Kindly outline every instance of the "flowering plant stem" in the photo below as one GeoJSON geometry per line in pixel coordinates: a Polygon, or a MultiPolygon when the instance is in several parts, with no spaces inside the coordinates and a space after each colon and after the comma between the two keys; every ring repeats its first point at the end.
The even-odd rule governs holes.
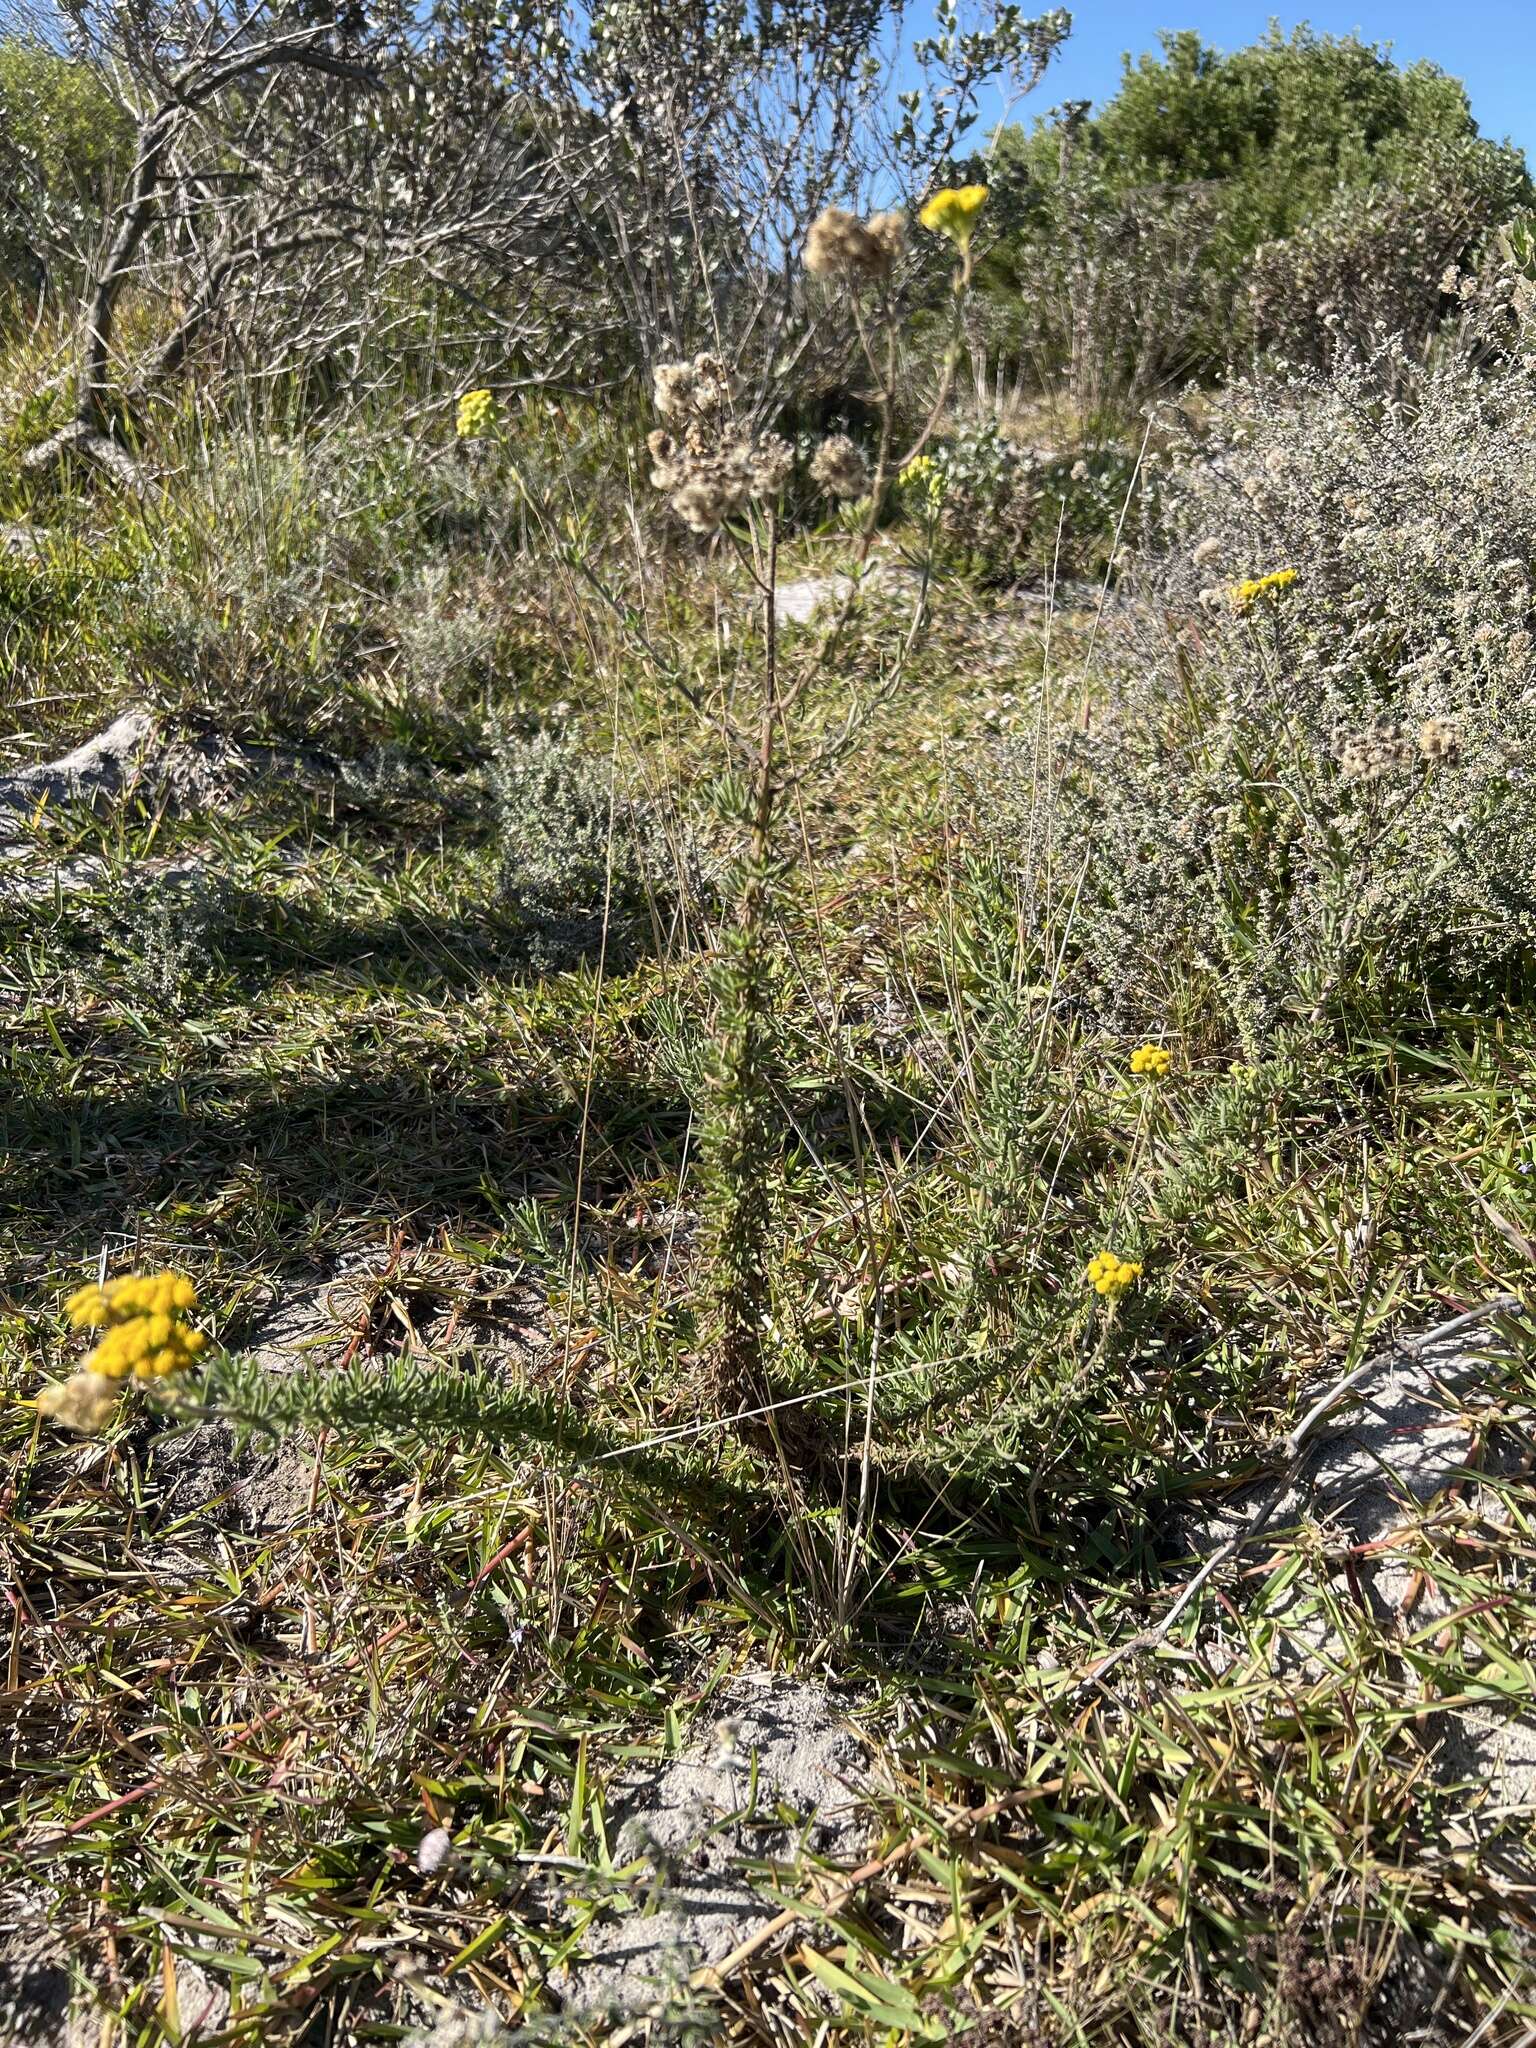
{"type": "MultiPolygon", "coordinates": [[[[764,1352],[771,1314],[769,1243],[776,1153],[770,936],[779,868],[780,744],[788,747],[788,719],[816,677],[824,674],[852,614],[891,478],[926,449],[946,410],[963,348],[964,308],[972,271],[970,246],[961,249],[954,280],[952,332],[935,399],[915,439],[899,462],[893,460],[898,373],[896,312],[885,293],[873,332],[855,296],[854,319],[880,425],[868,497],[860,522],[850,586],[825,636],[785,688],[780,675],[778,649],[779,506],[772,498],[750,523],[751,549],[733,535],[762,598],[763,664],[749,807],[749,841],[733,919],[718,969],[719,1023],[714,1098],[705,1131],[704,1168],[711,1196],[714,1314],[711,1366],[712,1394],[722,1407],[739,1411],[764,1406],[772,1392],[764,1352]]],[[[897,672],[915,643],[926,599],[926,581],[897,672]]]]}

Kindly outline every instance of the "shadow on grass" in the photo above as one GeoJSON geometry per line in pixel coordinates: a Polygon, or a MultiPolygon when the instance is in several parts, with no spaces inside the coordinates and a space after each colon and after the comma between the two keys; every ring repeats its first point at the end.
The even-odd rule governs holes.
{"type": "Polygon", "coordinates": [[[385,1060],[322,1077],[300,1071],[259,1076],[183,1075],[47,1098],[15,1094],[0,1109],[0,1146],[7,1156],[9,1199],[35,1235],[50,1235],[58,1251],[92,1253],[105,1234],[156,1208],[216,1215],[224,1239],[243,1211],[265,1213],[269,1235],[291,1228],[302,1214],[388,1214],[424,1231],[436,1219],[494,1219],[522,1198],[573,1195],[577,1157],[585,1135],[583,1186],[586,1199],[597,1205],[679,1159],[689,1116],[685,1101],[638,1076],[600,1069],[585,1105],[552,1076],[529,1074],[475,1090],[436,1079],[429,1064],[410,1068],[385,1060]]]}
{"type": "Polygon", "coordinates": [[[220,960],[238,989],[254,998],[279,981],[304,984],[328,976],[377,988],[382,995],[420,996],[459,994],[494,984],[529,987],[559,974],[602,965],[607,974],[624,974],[667,948],[670,935],[657,920],[634,914],[609,919],[606,935],[601,908],[550,914],[531,907],[489,902],[452,916],[405,910],[376,919],[338,914],[322,905],[243,891],[216,943],[220,960]]]}

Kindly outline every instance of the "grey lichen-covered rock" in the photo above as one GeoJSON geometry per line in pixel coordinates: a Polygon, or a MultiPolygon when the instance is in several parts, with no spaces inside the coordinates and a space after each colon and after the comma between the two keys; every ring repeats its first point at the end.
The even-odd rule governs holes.
{"type": "Polygon", "coordinates": [[[54,760],[27,765],[0,775],[0,843],[27,837],[34,823],[45,819],[52,807],[113,797],[140,785],[152,786],[157,798],[182,812],[211,807],[245,784],[264,782],[322,786],[363,773],[367,764],[340,760],[319,748],[237,741],[217,732],[170,740],[152,711],[137,706],[126,711],[100,732],[54,760]]]}
{"type": "MultiPolygon", "coordinates": [[[[1401,1528],[1406,1518],[1433,1500],[1458,1478],[1468,1476],[1477,1411],[1499,1405],[1499,1345],[1487,1333],[1463,1332],[1403,1352],[1341,1401],[1337,1414],[1323,1421],[1268,1522],[1271,1535],[1306,1519],[1347,1536],[1352,1545],[1374,1543],[1401,1528]]],[[[1198,1532],[1203,1543],[1226,1538],[1252,1514],[1255,1503],[1251,1496],[1235,1502],[1229,1517],[1209,1519],[1198,1532]]],[[[1484,1475],[1514,1453],[1515,1445],[1490,1441],[1478,1468],[1484,1475]]]]}
{"type": "Polygon", "coordinates": [[[504,2027],[492,2013],[448,2005],[430,2023],[405,2035],[405,2048],[509,2048],[516,2037],[504,2027]]]}
{"type": "Polygon", "coordinates": [[[415,1245],[391,1254],[371,1249],[344,1258],[327,1274],[291,1281],[243,1338],[244,1347],[262,1367],[277,1373],[342,1363],[353,1358],[471,1354],[479,1361],[525,1366],[543,1354],[549,1341],[547,1302],[542,1287],[522,1272],[415,1245]]]}
{"type": "Polygon", "coordinates": [[[675,2022],[687,2016],[690,1976],[703,1966],[720,1963],[804,1891],[803,1881],[776,1897],[774,1876],[818,1864],[854,1866],[868,1850],[872,1828],[861,1797],[869,1782],[864,1750],[835,1700],[818,1685],[760,1673],[745,1675],[732,1690],[718,1719],[698,1730],[681,1757],[659,1768],[638,1773],[617,1791],[615,1862],[640,1866],[629,1882],[626,1907],[593,1922],[562,1990],[566,2011],[580,2018],[647,2015],[675,2022]]]}
{"type": "Polygon", "coordinates": [[[845,601],[853,587],[851,579],[844,574],[793,578],[780,584],[775,593],[775,608],[779,625],[808,624],[823,607],[835,607],[845,601]]]}
{"type": "Polygon", "coordinates": [[[125,712],[102,732],[55,760],[27,767],[0,777],[0,837],[14,837],[26,815],[46,806],[119,792],[132,779],[142,754],[155,731],[155,720],[146,710],[134,709],[125,712]]]}

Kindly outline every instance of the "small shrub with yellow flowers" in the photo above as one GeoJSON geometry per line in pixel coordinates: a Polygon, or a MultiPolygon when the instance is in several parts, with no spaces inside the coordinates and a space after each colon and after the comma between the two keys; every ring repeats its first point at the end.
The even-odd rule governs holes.
{"type": "Polygon", "coordinates": [[[196,1288],[188,1277],[169,1271],[89,1284],[72,1295],[65,1307],[73,1328],[102,1330],[102,1335],[74,1375],[43,1390],[35,1402],[39,1413],[63,1427],[94,1434],[112,1417],[125,1380],[157,1381],[190,1368],[206,1347],[207,1337],[184,1320],[197,1306],[196,1288]]]}
{"type": "Polygon", "coordinates": [[[1129,1289],[1140,1276],[1143,1270],[1140,1262],[1128,1261],[1110,1250],[1102,1250],[1091,1259],[1086,1269],[1086,1281],[1098,1295],[1112,1301],[1129,1289]]]}

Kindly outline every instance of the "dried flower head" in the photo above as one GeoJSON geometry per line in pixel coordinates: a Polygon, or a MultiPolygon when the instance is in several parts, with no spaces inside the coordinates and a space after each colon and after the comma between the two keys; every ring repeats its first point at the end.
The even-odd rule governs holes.
{"type": "Polygon", "coordinates": [[[656,488],[670,491],[679,487],[686,479],[686,455],[672,435],[663,429],[655,429],[647,436],[647,446],[652,458],[650,480],[656,488]]]}
{"type": "Polygon", "coordinates": [[[702,536],[716,532],[737,507],[737,495],[720,479],[700,475],[693,477],[671,496],[672,507],[691,531],[702,536]]]}
{"type": "Polygon", "coordinates": [[[753,442],[732,418],[733,382],[728,367],[719,356],[700,354],[690,362],[658,365],[654,373],[654,395],[658,410],[675,424],[676,432],[660,427],[647,436],[653,486],[667,493],[673,508],[692,532],[709,535],[743,508],[749,496],[773,496],[782,488],[792,468],[793,450],[780,436],[769,434],[753,442]]]}
{"type": "Polygon", "coordinates": [[[692,411],[697,380],[692,363],[657,364],[653,373],[653,397],[656,410],[663,418],[682,417],[692,411]]]}
{"type": "Polygon", "coordinates": [[[901,261],[906,249],[906,219],[903,213],[892,209],[874,213],[866,224],[867,233],[882,253],[885,266],[880,275],[889,275],[901,261]]]}
{"type": "Polygon", "coordinates": [[[728,411],[734,396],[734,381],[728,365],[717,355],[703,351],[688,362],[658,364],[653,371],[653,398],[658,413],[669,419],[703,421],[717,419],[728,411]]]}
{"type": "Polygon", "coordinates": [[[775,496],[785,487],[793,467],[794,451],[790,442],[778,434],[769,433],[760,437],[750,450],[748,460],[749,488],[752,496],[765,497],[775,496]]]}
{"type": "Polygon", "coordinates": [[[869,480],[867,467],[860,451],[848,436],[839,434],[824,438],[809,466],[812,479],[829,495],[844,499],[856,499],[865,493],[869,480]]]}
{"type": "Polygon", "coordinates": [[[1367,730],[1344,736],[1337,746],[1337,757],[1342,775],[1346,780],[1365,783],[1377,783],[1393,775],[1406,772],[1418,764],[1419,750],[1407,737],[1400,725],[1379,722],[1367,730]]]}
{"type": "Polygon", "coordinates": [[[866,223],[844,209],[828,205],[812,224],[808,235],[805,253],[806,268],[814,275],[862,285],[888,277],[903,247],[904,223],[900,214],[879,213],[866,223]]]}
{"type": "Polygon", "coordinates": [[[120,1396],[120,1387],[116,1380],[89,1370],[79,1370],[66,1381],[52,1383],[43,1389],[35,1399],[38,1412],[61,1427],[83,1434],[96,1434],[103,1428],[115,1410],[120,1396]]]}
{"type": "Polygon", "coordinates": [[[1452,722],[1439,716],[1431,716],[1423,721],[1419,729],[1418,746],[1421,759],[1431,763],[1453,763],[1458,756],[1460,744],[1458,730],[1452,722]]]}

